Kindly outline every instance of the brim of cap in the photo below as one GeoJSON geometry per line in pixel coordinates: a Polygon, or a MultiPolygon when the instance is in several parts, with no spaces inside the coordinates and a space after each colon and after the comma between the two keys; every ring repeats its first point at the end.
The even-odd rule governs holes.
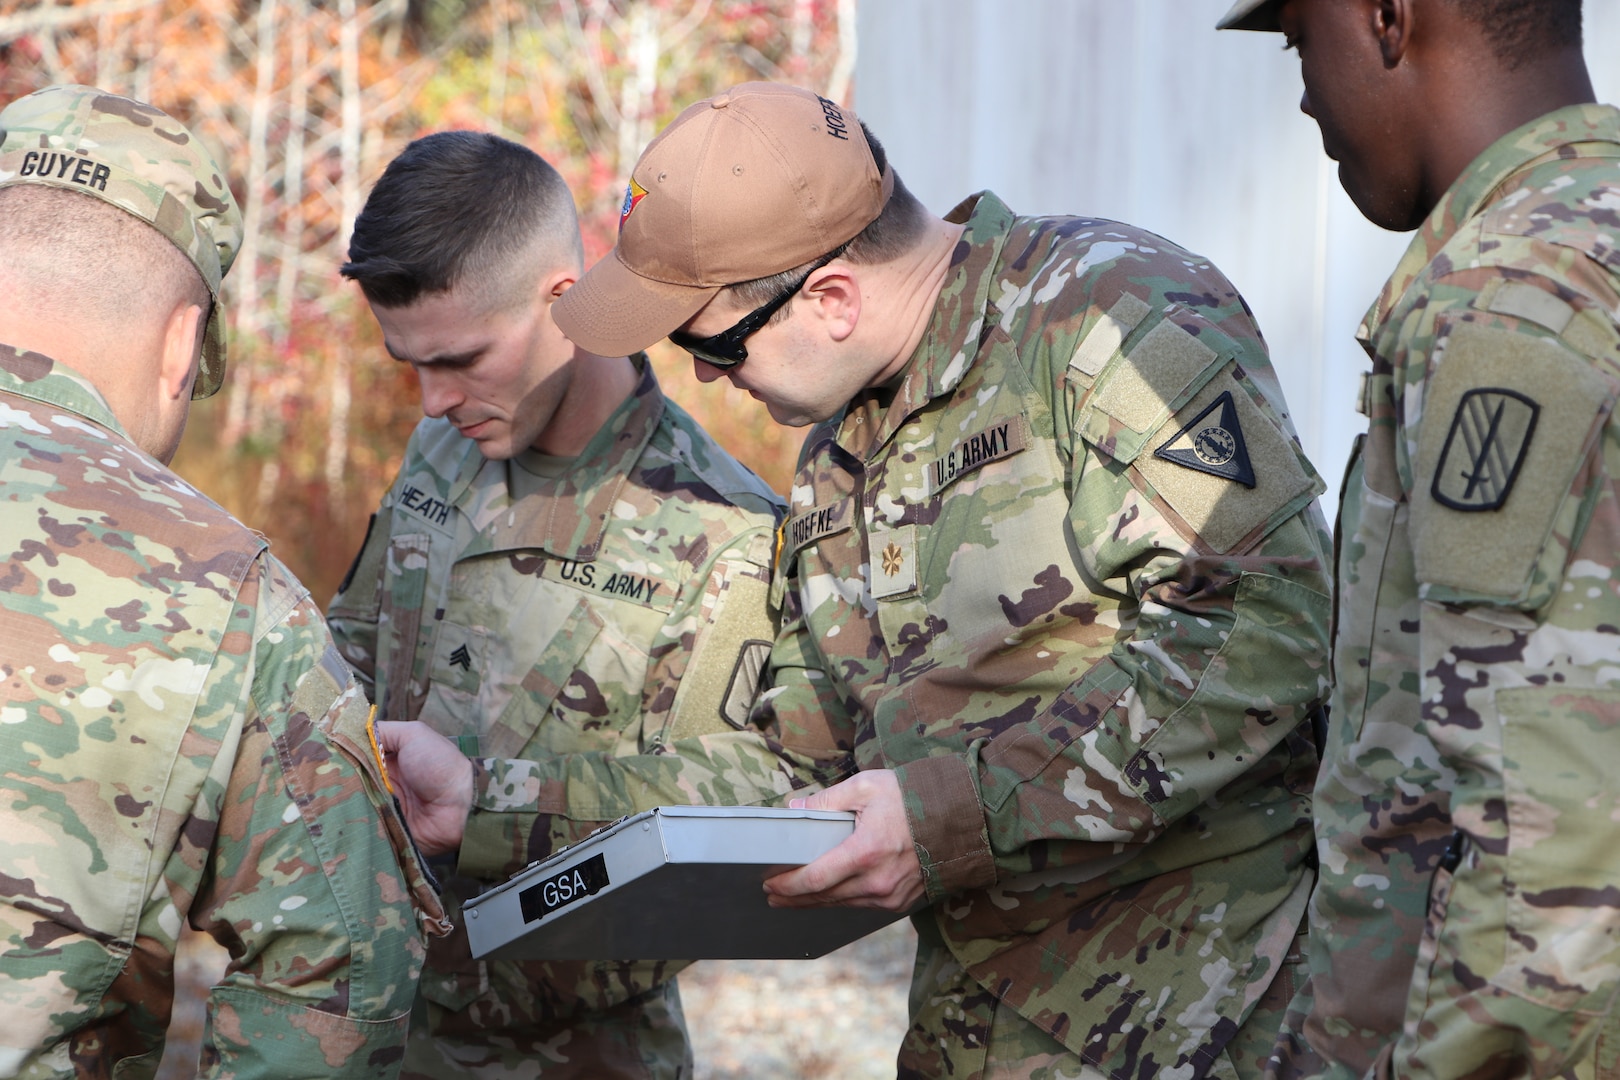
{"type": "Polygon", "coordinates": [[[720,291],[720,286],[688,286],[663,282],[637,275],[621,261],[617,248],[578,279],[553,305],[553,320],[570,341],[588,352],[602,356],[622,356],[644,350],[690,320],[720,291]]]}
{"type": "Polygon", "coordinates": [[[1277,9],[1280,0],[1238,0],[1228,11],[1217,24],[1217,30],[1244,30],[1281,32],[1277,9]]]}
{"type": "Polygon", "coordinates": [[[215,298],[205,333],[198,374],[194,382],[191,398],[197,400],[212,396],[221,388],[224,379],[226,359],[225,352],[225,323],[221,302],[215,298]]]}

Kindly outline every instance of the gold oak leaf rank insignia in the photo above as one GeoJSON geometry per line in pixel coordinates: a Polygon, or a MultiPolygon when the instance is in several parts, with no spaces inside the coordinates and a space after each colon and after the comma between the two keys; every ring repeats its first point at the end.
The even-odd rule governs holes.
{"type": "Polygon", "coordinates": [[[891,542],[884,549],[882,553],[883,570],[886,575],[893,576],[899,573],[903,565],[903,553],[899,546],[891,542]]]}

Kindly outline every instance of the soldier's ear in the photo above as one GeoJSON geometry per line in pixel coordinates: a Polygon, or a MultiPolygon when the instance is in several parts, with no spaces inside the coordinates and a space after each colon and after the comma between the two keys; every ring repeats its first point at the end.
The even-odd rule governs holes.
{"type": "Polygon", "coordinates": [[[1370,6],[1371,29],[1377,39],[1384,66],[1389,69],[1397,67],[1406,54],[1411,40],[1414,17],[1414,6],[1410,0],[1378,0],[1370,6]]]}
{"type": "Polygon", "coordinates": [[[563,267],[542,276],[537,288],[543,302],[550,303],[561,297],[565,291],[576,283],[581,273],[577,268],[563,267]]]}
{"type": "Polygon", "coordinates": [[[159,373],[161,394],[172,399],[189,396],[201,353],[203,341],[202,330],[205,314],[203,308],[193,303],[182,302],[173,309],[164,324],[159,373]]]}
{"type": "Polygon", "coordinates": [[[795,303],[809,303],[816,317],[832,340],[841,342],[850,336],[858,324],[862,306],[862,296],[856,270],[840,260],[812,272],[795,303]]]}

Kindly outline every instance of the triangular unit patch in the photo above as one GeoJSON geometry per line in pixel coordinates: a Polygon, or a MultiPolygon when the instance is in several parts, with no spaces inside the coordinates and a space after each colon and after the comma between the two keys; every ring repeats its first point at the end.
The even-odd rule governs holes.
{"type": "Polygon", "coordinates": [[[1251,489],[1256,486],[1256,479],[1231,391],[1225,391],[1197,416],[1154,450],[1154,456],[1184,467],[1240,483],[1251,489]]]}

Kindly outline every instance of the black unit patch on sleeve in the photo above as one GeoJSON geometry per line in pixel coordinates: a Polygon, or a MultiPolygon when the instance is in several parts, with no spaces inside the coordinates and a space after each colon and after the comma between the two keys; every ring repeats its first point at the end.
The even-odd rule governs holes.
{"type": "Polygon", "coordinates": [[[1539,404],[1523,394],[1508,389],[1487,387],[1468,390],[1459,402],[1432,478],[1431,493],[1436,503],[1461,512],[1495,511],[1505,503],[1527,454],[1540,412],[1539,404]]]}
{"type": "Polygon", "coordinates": [[[1155,450],[1154,456],[1187,468],[1237,482],[1251,489],[1256,486],[1256,479],[1231,391],[1226,391],[1155,450]]]}

